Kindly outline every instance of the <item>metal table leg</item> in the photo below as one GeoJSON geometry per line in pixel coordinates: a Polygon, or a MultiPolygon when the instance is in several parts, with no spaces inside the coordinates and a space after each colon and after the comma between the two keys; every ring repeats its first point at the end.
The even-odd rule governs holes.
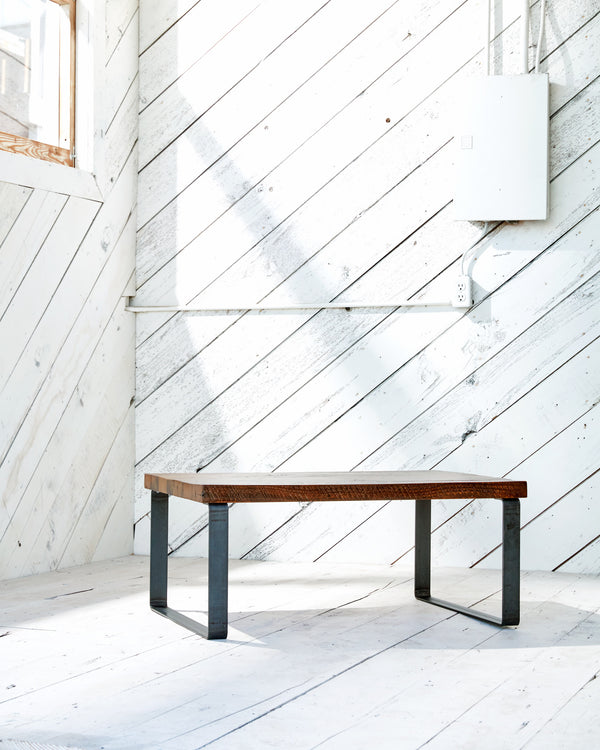
{"type": "Polygon", "coordinates": [[[415,517],[415,597],[420,600],[494,624],[503,626],[518,625],[520,617],[520,500],[516,498],[502,499],[503,508],[502,513],[503,534],[502,553],[502,604],[501,617],[496,617],[472,608],[460,606],[431,596],[431,500],[416,500],[415,517]]]}
{"type": "Polygon", "coordinates": [[[227,637],[228,563],[228,504],[209,504],[208,617],[208,628],[167,605],[168,569],[168,495],[152,491],[151,496],[150,588],[150,607],[155,612],[199,635],[209,639],[222,639],[227,637]]]}
{"type": "Polygon", "coordinates": [[[209,504],[209,559],[208,582],[208,631],[207,638],[212,639],[227,638],[228,617],[228,504],[223,504],[209,504]]]}

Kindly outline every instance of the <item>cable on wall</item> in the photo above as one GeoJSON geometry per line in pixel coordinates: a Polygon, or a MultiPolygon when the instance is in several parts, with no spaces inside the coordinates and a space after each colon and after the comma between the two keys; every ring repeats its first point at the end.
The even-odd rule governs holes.
{"type": "Polygon", "coordinates": [[[258,311],[297,311],[335,309],[340,310],[363,309],[382,309],[442,307],[452,307],[453,303],[449,300],[445,301],[404,300],[382,303],[358,302],[335,302],[323,303],[317,302],[285,304],[264,304],[217,306],[213,305],[187,305],[139,306],[130,304],[125,307],[126,311],[136,313],[180,313],[193,312],[216,313],[227,313],[236,314],[241,312],[258,311]]]}
{"type": "Polygon", "coordinates": [[[529,0],[522,0],[521,27],[521,54],[522,74],[529,74],[529,15],[530,11],[529,6],[529,0]]]}
{"type": "Polygon", "coordinates": [[[491,53],[490,49],[491,41],[491,0],[486,0],[486,22],[485,45],[485,69],[488,76],[491,74],[491,53]]]}
{"type": "Polygon", "coordinates": [[[478,247],[481,241],[487,234],[489,230],[489,222],[485,222],[484,225],[481,236],[475,241],[475,243],[464,252],[461,259],[461,275],[467,275],[465,270],[466,262],[467,257],[478,247]]]}
{"type": "Polygon", "coordinates": [[[545,12],[546,0],[541,0],[540,9],[539,31],[536,49],[535,61],[535,65],[534,70],[536,74],[539,73],[539,67],[541,55],[541,50],[545,29],[545,12]]]}

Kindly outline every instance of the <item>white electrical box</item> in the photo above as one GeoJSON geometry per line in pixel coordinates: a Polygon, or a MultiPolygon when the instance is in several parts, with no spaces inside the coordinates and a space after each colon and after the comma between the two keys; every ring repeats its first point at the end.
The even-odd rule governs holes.
{"type": "Polygon", "coordinates": [[[490,76],[469,80],[466,85],[465,95],[458,107],[456,138],[456,189],[454,201],[455,219],[486,221],[501,220],[538,220],[547,218],[548,209],[549,113],[549,83],[547,74],[525,74],[512,76],[490,76]]]}

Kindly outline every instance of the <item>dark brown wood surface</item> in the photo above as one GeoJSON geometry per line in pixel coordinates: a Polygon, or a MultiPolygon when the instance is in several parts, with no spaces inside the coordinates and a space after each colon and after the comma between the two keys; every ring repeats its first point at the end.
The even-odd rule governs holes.
{"type": "Polygon", "coordinates": [[[527,482],[453,472],[433,471],[390,471],[381,472],[265,473],[189,473],[145,474],[145,488],[203,503],[325,501],[348,501],[410,499],[510,498],[522,498],[527,496],[527,482]]]}

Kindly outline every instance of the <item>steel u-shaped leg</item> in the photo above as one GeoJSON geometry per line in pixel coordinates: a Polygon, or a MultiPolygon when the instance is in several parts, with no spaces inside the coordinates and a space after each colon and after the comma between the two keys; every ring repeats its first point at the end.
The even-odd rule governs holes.
{"type": "Polygon", "coordinates": [[[150,606],[152,610],[191,631],[208,639],[222,639],[227,637],[228,619],[227,613],[228,599],[228,504],[208,504],[209,520],[208,600],[208,627],[167,606],[168,568],[168,509],[169,495],[152,491],[151,496],[150,586],[150,606]]]}
{"type": "Polygon", "coordinates": [[[518,625],[520,618],[520,500],[516,498],[502,499],[502,522],[503,526],[502,545],[502,603],[501,616],[497,617],[473,608],[465,607],[431,596],[431,500],[416,500],[415,517],[415,598],[490,623],[503,626],[518,625]]]}

